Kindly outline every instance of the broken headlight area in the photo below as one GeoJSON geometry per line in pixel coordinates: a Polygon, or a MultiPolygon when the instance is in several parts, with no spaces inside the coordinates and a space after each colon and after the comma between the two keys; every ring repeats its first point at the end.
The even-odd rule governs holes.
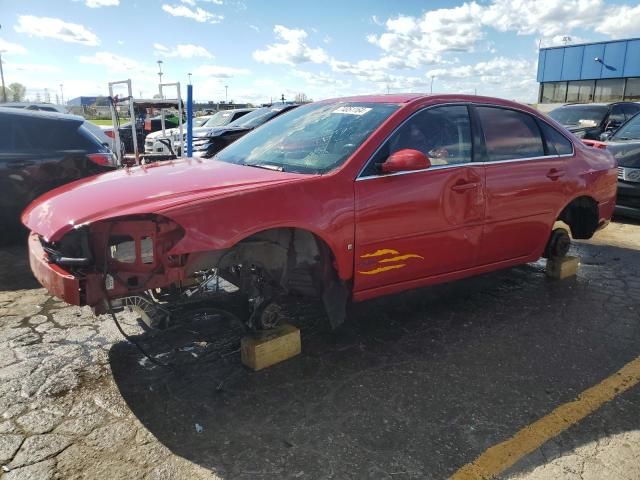
{"type": "Polygon", "coordinates": [[[181,280],[183,275],[184,256],[167,254],[171,249],[184,235],[184,230],[176,223],[166,218],[154,215],[115,219],[84,226],[67,233],[59,241],[51,243],[41,241],[49,263],[55,263],[80,280],[80,293],[81,305],[93,306],[97,313],[103,313],[106,309],[105,300],[128,296],[152,289],[165,287],[181,280]]]}

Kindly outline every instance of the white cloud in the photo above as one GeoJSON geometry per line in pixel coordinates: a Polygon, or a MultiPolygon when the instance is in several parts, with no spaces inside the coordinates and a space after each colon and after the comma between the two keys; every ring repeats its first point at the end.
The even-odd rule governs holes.
{"type": "Polygon", "coordinates": [[[576,28],[592,25],[603,17],[604,7],[602,0],[494,0],[492,4],[482,9],[482,22],[500,31],[515,31],[519,34],[530,34],[539,33],[545,36],[550,36],[564,34],[576,28]]]}
{"type": "Polygon", "coordinates": [[[23,54],[27,53],[26,48],[21,45],[14,43],[9,42],[1,38],[0,39],[0,51],[4,54],[23,54]]]}
{"type": "Polygon", "coordinates": [[[205,48],[201,46],[190,44],[178,44],[172,49],[163,45],[158,43],[154,43],[155,54],[160,56],[171,57],[177,57],[189,59],[198,57],[211,59],[215,57],[205,48]]]}
{"type": "MultiPolygon", "coordinates": [[[[536,90],[536,62],[531,60],[501,57],[496,57],[490,60],[468,65],[461,65],[448,68],[440,68],[429,70],[426,74],[426,78],[435,77],[437,85],[444,86],[450,91],[473,93],[478,88],[478,94],[518,99],[525,101],[533,100],[536,90]]],[[[438,87],[433,91],[442,91],[438,87]]]]}
{"type": "Polygon", "coordinates": [[[82,25],[78,24],[65,22],[57,18],[47,17],[39,17],[28,15],[22,15],[18,17],[18,24],[14,27],[17,32],[43,38],[52,38],[72,43],[77,43],[89,46],[96,46],[100,44],[99,38],[92,32],[82,25]]]}
{"type": "Polygon", "coordinates": [[[213,65],[202,65],[193,71],[194,75],[203,77],[222,78],[229,78],[237,76],[249,74],[250,70],[223,66],[213,65]]]}
{"type": "Polygon", "coordinates": [[[250,28],[258,33],[260,33],[260,28],[258,26],[251,24],[249,26],[250,28]]]}
{"type": "Polygon", "coordinates": [[[308,33],[301,29],[290,29],[281,25],[275,25],[274,30],[276,38],[282,42],[267,45],[264,50],[258,50],[253,53],[253,58],[258,62],[270,64],[283,64],[294,65],[308,62],[317,63],[322,63],[328,61],[328,56],[322,48],[311,48],[305,42],[308,33]]]}
{"type": "Polygon", "coordinates": [[[109,6],[118,6],[120,2],[118,1],[120,0],[85,0],[85,3],[87,7],[93,8],[97,8],[109,6]]]}
{"type": "Polygon", "coordinates": [[[196,7],[192,9],[184,5],[175,5],[163,4],[161,9],[173,16],[189,18],[201,23],[209,23],[216,24],[221,22],[224,18],[224,16],[212,13],[205,10],[200,7],[196,7]]]}
{"type": "Polygon", "coordinates": [[[479,18],[483,8],[473,1],[454,8],[427,11],[420,17],[404,16],[388,19],[385,23],[386,32],[379,35],[369,35],[366,40],[382,49],[385,54],[403,58],[408,66],[413,67],[431,63],[443,52],[468,52],[473,50],[476,43],[483,38],[482,25],[479,18]]]}
{"type": "Polygon", "coordinates": [[[155,73],[150,67],[134,59],[118,55],[108,52],[98,52],[90,56],[83,56],[79,57],[80,63],[87,64],[98,65],[104,67],[109,73],[131,73],[137,76],[147,74],[151,74],[155,73]]]}
{"type": "Polygon", "coordinates": [[[615,7],[608,8],[596,28],[597,31],[615,38],[621,38],[633,36],[640,34],[640,23],[637,21],[640,16],[640,5],[633,7],[624,5],[615,7]]]}

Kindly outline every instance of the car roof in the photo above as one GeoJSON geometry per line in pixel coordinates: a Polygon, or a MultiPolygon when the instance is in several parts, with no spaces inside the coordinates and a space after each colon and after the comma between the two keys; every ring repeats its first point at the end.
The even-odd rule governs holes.
{"type": "Polygon", "coordinates": [[[569,103],[562,105],[562,107],[581,106],[601,106],[606,107],[619,104],[634,104],[638,105],[638,102],[628,101],[619,101],[615,102],[608,102],[610,103],[602,102],[575,102],[569,103]]]}
{"type": "Polygon", "coordinates": [[[45,120],[60,120],[78,123],[82,123],[86,120],[81,116],[56,112],[34,110],[30,110],[22,108],[6,107],[2,106],[0,109],[0,113],[15,116],[37,118],[45,120]]]}

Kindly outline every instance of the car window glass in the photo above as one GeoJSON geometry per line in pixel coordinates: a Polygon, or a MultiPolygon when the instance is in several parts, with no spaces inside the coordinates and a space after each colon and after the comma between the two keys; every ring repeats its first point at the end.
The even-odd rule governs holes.
{"type": "Polygon", "coordinates": [[[398,128],[378,151],[364,170],[362,177],[379,174],[378,165],[384,162],[394,152],[405,149],[412,149],[420,151],[428,156],[432,165],[448,165],[472,162],[472,146],[470,120],[467,107],[462,105],[429,108],[414,115],[398,128]]]}
{"type": "Polygon", "coordinates": [[[554,128],[542,121],[539,124],[542,130],[548,149],[548,154],[555,155],[568,155],[573,153],[573,147],[570,141],[554,128]]]}
{"type": "Polygon", "coordinates": [[[77,131],[79,126],[76,122],[56,121],[47,119],[43,119],[35,118],[26,118],[16,126],[14,138],[16,150],[20,151],[31,152],[85,149],[84,141],[80,145],[77,131]]]}
{"type": "Polygon", "coordinates": [[[13,123],[18,123],[16,122],[10,122],[10,115],[0,115],[0,152],[11,152],[13,148],[13,142],[12,127],[13,123]]]}
{"type": "Polygon", "coordinates": [[[620,126],[625,120],[625,118],[623,110],[622,105],[614,105],[611,110],[608,120],[608,126],[616,128],[620,126]]]}
{"type": "Polygon", "coordinates": [[[640,109],[640,105],[630,104],[626,104],[624,105],[623,106],[623,110],[625,114],[625,120],[627,120],[631,118],[637,114],[640,109]]]}
{"type": "Polygon", "coordinates": [[[544,156],[544,147],[539,128],[533,117],[525,113],[503,108],[489,107],[476,107],[480,119],[485,139],[487,153],[490,161],[500,161],[513,159],[530,158],[544,156]]]}

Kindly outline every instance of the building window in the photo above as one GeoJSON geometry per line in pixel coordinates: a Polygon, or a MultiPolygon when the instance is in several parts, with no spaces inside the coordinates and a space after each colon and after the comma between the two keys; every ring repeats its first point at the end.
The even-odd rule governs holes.
{"type": "Polygon", "coordinates": [[[551,82],[547,83],[543,83],[542,88],[541,103],[564,103],[565,101],[567,87],[566,82],[551,82]]]}
{"type": "Polygon", "coordinates": [[[593,101],[594,87],[595,81],[589,80],[587,81],[576,81],[568,82],[567,93],[567,102],[589,102],[593,101]]]}
{"type": "Polygon", "coordinates": [[[594,101],[599,102],[609,102],[622,100],[624,89],[624,79],[606,79],[597,81],[595,90],[594,101]]]}
{"type": "Polygon", "coordinates": [[[627,80],[624,98],[626,100],[636,101],[640,100],[640,78],[628,78],[627,80]]]}

